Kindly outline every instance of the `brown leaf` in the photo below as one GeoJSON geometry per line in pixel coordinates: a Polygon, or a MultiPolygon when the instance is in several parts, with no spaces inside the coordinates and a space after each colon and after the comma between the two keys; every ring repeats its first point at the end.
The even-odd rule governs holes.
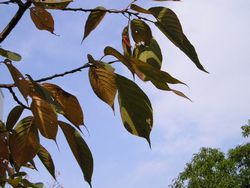
{"type": "Polygon", "coordinates": [[[54,20],[51,14],[43,8],[39,7],[34,7],[30,8],[30,15],[32,20],[36,27],[40,30],[46,30],[54,34],[54,20]]]}
{"type": "Polygon", "coordinates": [[[34,116],[34,118],[35,122],[39,129],[39,130],[44,137],[55,140],[57,133],[58,127],[57,116],[54,110],[50,104],[44,100],[38,97],[34,96],[32,98],[31,109],[34,116]]]}
{"type": "Polygon", "coordinates": [[[63,90],[63,89],[56,85],[48,83],[45,83],[41,85],[49,91],[50,91],[53,97],[60,106],[61,110],[63,111],[63,115],[72,123],[76,126],[79,126],[84,124],[83,112],[79,102],[77,98],[73,95],[63,90]]]}

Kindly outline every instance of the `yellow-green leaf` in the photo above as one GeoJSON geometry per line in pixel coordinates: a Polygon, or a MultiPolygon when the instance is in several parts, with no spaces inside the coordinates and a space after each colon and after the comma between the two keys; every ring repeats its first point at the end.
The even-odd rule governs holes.
{"type": "Polygon", "coordinates": [[[20,121],[14,130],[14,132],[10,135],[9,139],[9,143],[11,155],[14,161],[20,166],[30,161],[34,158],[38,151],[40,146],[39,141],[37,129],[34,123],[34,121],[33,117],[29,116],[20,121]]]}
{"type": "Polygon", "coordinates": [[[28,99],[27,98],[29,94],[29,86],[28,82],[19,71],[18,69],[14,67],[10,61],[8,61],[4,63],[6,64],[6,65],[9,70],[9,72],[10,72],[13,79],[15,83],[15,84],[18,88],[21,93],[26,100],[27,101],[28,99]]]}
{"type": "Polygon", "coordinates": [[[51,104],[40,98],[36,96],[33,96],[32,99],[31,108],[32,114],[33,112],[35,122],[39,129],[39,130],[44,137],[55,140],[57,135],[58,127],[57,116],[54,109],[52,108],[51,104]]]}
{"type": "Polygon", "coordinates": [[[73,154],[79,165],[83,173],[85,181],[87,181],[91,187],[91,180],[93,172],[93,158],[90,150],[88,146],[84,140],[81,136],[78,131],[68,124],[64,122],[59,121],[59,124],[65,136],[73,154]]]}
{"type": "Polygon", "coordinates": [[[39,150],[37,154],[39,158],[50,174],[55,178],[56,178],[55,175],[55,167],[51,156],[47,150],[41,145],[40,146],[39,150]]]}
{"type": "Polygon", "coordinates": [[[8,50],[6,50],[2,48],[0,48],[0,55],[9,59],[13,61],[20,61],[21,59],[21,55],[18,54],[14,52],[12,52],[8,50]]]}
{"type": "Polygon", "coordinates": [[[100,6],[98,7],[96,7],[95,10],[90,13],[88,17],[85,25],[84,36],[82,40],[82,41],[97,27],[100,23],[104,17],[106,13],[105,8],[100,6]]]}
{"type": "Polygon", "coordinates": [[[106,103],[114,110],[114,101],[117,89],[116,86],[115,79],[115,75],[113,71],[108,70],[104,68],[100,68],[92,67],[89,70],[89,80],[93,90],[98,97],[106,103]]]}
{"type": "Polygon", "coordinates": [[[127,26],[125,27],[124,28],[122,34],[122,43],[124,54],[124,56],[126,56],[130,57],[132,55],[131,46],[132,48],[130,41],[128,30],[129,30],[128,26],[127,26]]]}
{"type": "Polygon", "coordinates": [[[138,45],[142,44],[145,45],[149,45],[150,41],[152,38],[152,33],[150,28],[144,21],[137,19],[133,19],[131,22],[131,31],[133,39],[138,45]]]}
{"type": "Polygon", "coordinates": [[[23,107],[18,105],[19,106],[16,106],[12,109],[7,118],[6,127],[8,131],[11,131],[12,129],[13,128],[20,117],[24,109],[23,107]]]}
{"type": "Polygon", "coordinates": [[[33,2],[36,7],[40,7],[46,9],[60,9],[60,10],[65,8],[69,5],[68,4],[72,2],[72,0],[58,0],[60,1],[54,0],[34,0],[33,2]]]}
{"type": "Polygon", "coordinates": [[[46,30],[52,33],[54,33],[54,20],[51,14],[43,8],[39,7],[33,7],[31,8],[30,9],[30,16],[32,20],[36,27],[40,30],[46,30]]]}
{"type": "Polygon", "coordinates": [[[83,112],[79,102],[77,98],[73,95],[65,91],[60,87],[54,84],[46,83],[45,83],[41,85],[49,91],[50,91],[53,97],[60,106],[64,116],[72,123],[76,126],[79,126],[84,124],[83,119],[83,112]]]}
{"type": "Polygon", "coordinates": [[[181,25],[178,18],[174,12],[171,9],[163,7],[153,7],[149,9],[149,10],[157,20],[158,21],[154,24],[168,37],[170,41],[174,44],[188,56],[201,71],[207,72],[201,64],[195,49],[183,32],[182,29],[181,25]]]}
{"type": "Polygon", "coordinates": [[[118,98],[120,107],[120,111],[122,120],[125,127],[131,134],[146,138],[146,139],[150,145],[150,134],[153,124],[153,119],[152,108],[151,103],[146,94],[132,81],[124,77],[117,74],[116,75],[116,80],[118,92],[118,98]]]}
{"type": "Polygon", "coordinates": [[[134,50],[134,56],[141,61],[145,62],[149,64],[158,69],[161,69],[162,61],[162,55],[161,50],[157,42],[153,37],[150,41],[150,42],[149,46],[145,46],[141,45],[136,47],[134,50]]]}
{"type": "Polygon", "coordinates": [[[131,4],[130,6],[130,10],[131,9],[140,13],[146,14],[150,14],[152,13],[148,10],[143,8],[138,5],[134,4],[131,4]]]}

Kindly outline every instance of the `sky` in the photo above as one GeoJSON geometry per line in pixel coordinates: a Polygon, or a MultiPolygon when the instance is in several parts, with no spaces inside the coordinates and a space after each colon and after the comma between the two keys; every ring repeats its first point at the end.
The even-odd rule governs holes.
{"type": "MultiPolygon", "coordinates": [[[[84,132],[84,138],[88,144],[93,154],[95,167],[92,182],[94,188],[107,188],[111,187],[120,188],[166,188],[191,159],[194,153],[198,152],[200,147],[212,147],[219,148],[223,151],[245,142],[241,136],[240,127],[250,119],[249,104],[250,90],[249,86],[250,76],[249,72],[250,68],[249,37],[250,30],[249,17],[250,2],[245,0],[195,0],[167,3],[139,0],[138,3],[147,7],[158,6],[167,6],[176,12],[182,24],[184,32],[197,50],[200,60],[203,65],[210,74],[199,71],[189,59],[177,48],[156,28],[152,29],[154,36],[162,47],[163,61],[163,70],[167,71],[177,78],[185,82],[190,87],[180,86],[175,87],[191,98],[193,103],[168,92],[158,90],[148,83],[144,83],[136,79],[136,81],[148,95],[152,103],[154,115],[154,125],[151,135],[152,149],[148,148],[147,140],[130,135],[123,126],[120,117],[117,101],[115,105],[116,112],[115,116],[110,108],[96,97],[90,87],[86,70],[70,76],[53,80],[53,83],[60,85],[67,91],[77,96],[84,111],[85,122],[90,133],[84,132]]],[[[37,30],[29,17],[28,11],[7,39],[0,45],[4,48],[10,49],[21,54],[23,58],[21,62],[15,64],[24,74],[28,73],[35,79],[78,67],[87,62],[86,57],[88,53],[97,58],[101,58],[105,46],[111,46],[121,50],[121,31],[127,22],[122,15],[107,15],[95,31],[81,44],[84,25],[88,14],[56,11],[51,11],[55,21],[55,33],[60,36],[53,35],[48,32],[37,30]]],[[[76,187],[89,187],[84,181],[82,174],[73,157],[61,132],[57,138],[59,151],[54,142],[44,139],[43,143],[52,155],[57,170],[60,174],[58,180],[65,188],[76,187]]],[[[88,0],[82,1],[76,0],[69,7],[76,7],[93,8],[100,5],[110,8],[122,9],[130,2],[126,0],[120,1],[108,0],[98,1],[88,0]]],[[[30,177],[30,181],[43,181],[48,187],[53,180],[40,162],[36,160],[39,172],[33,172],[30,177]]],[[[15,12],[15,6],[8,7],[1,5],[0,10],[1,19],[0,28],[2,29],[15,12]]],[[[9,94],[4,90],[5,99],[4,114],[4,119],[15,104],[9,94]]],[[[0,66],[0,83],[12,83],[11,77],[4,66],[0,66]]],[[[127,69],[118,63],[115,67],[120,74],[129,76],[127,69]]]]}

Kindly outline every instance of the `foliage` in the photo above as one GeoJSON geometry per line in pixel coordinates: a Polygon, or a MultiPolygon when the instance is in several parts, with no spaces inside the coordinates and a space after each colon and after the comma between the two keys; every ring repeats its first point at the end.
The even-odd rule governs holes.
{"type": "MultiPolygon", "coordinates": [[[[36,168],[33,160],[35,156],[39,158],[51,175],[55,178],[55,169],[52,157],[47,150],[40,142],[40,136],[55,141],[59,129],[61,129],[82,172],[85,180],[91,185],[93,169],[93,160],[91,152],[81,133],[81,127],[85,125],[83,111],[76,96],[67,92],[61,87],[47,81],[60,77],[70,75],[85,69],[89,69],[89,80],[94,93],[114,110],[114,102],[117,94],[120,108],[120,113],[124,126],[129,133],[146,139],[150,145],[150,133],[153,126],[153,110],[150,100],[135,82],[117,73],[112,64],[120,62],[129,69],[134,77],[136,76],[146,82],[151,82],[157,89],[171,91],[179,96],[189,99],[186,95],[181,92],[171,88],[170,84],[186,84],[160,69],[163,61],[161,49],[152,32],[150,27],[156,27],[175,45],[188,56],[198,69],[207,72],[201,64],[195,49],[184,33],[180,22],[176,14],[170,9],[166,7],[153,7],[149,8],[141,7],[137,4],[137,0],[132,1],[128,6],[121,10],[109,9],[99,6],[93,9],[75,8],[66,8],[72,0],[23,0],[11,0],[0,3],[5,5],[16,4],[19,8],[14,16],[0,34],[0,42],[4,41],[12,31],[25,13],[29,10],[31,19],[37,29],[47,31],[54,34],[54,26],[53,11],[70,12],[80,12],[89,13],[85,26],[82,42],[94,31],[105,18],[106,14],[121,15],[128,21],[121,34],[123,53],[109,46],[104,47],[104,56],[96,59],[89,54],[86,59],[87,63],[80,67],[43,78],[35,80],[28,74],[21,73],[14,64],[18,61],[24,61],[19,54],[0,47],[1,64],[6,66],[14,82],[10,84],[4,83],[0,84],[0,88],[8,90],[18,105],[11,110],[6,122],[1,122],[0,143],[0,173],[2,187],[6,182],[15,187],[41,187],[41,184],[33,184],[26,179],[26,174],[22,171],[23,167],[36,168]],[[115,60],[108,62],[103,60],[109,55],[115,60]],[[30,115],[23,118],[23,111],[28,111],[30,115]],[[14,88],[18,88],[19,94],[14,93],[14,88]],[[59,115],[64,116],[63,120],[59,119],[59,115]]],[[[180,1],[178,0],[164,0],[168,1],[180,1]]]]}
{"type": "Polygon", "coordinates": [[[227,156],[222,152],[218,149],[210,148],[201,148],[199,153],[195,154],[191,161],[192,162],[187,163],[185,168],[173,182],[173,184],[169,187],[176,188],[181,188],[185,187],[192,188],[197,188],[201,187],[210,188],[232,188],[230,187],[239,188],[248,188],[250,184],[250,143],[245,143],[247,144],[237,146],[233,148],[228,151],[227,156]]]}
{"type": "Polygon", "coordinates": [[[248,124],[245,125],[240,128],[243,130],[242,133],[243,137],[247,137],[250,136],[250,120],[248,120],[248,124]]]}

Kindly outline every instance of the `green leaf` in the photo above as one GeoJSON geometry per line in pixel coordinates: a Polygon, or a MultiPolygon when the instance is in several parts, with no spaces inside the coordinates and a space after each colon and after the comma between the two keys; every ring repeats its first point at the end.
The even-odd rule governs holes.
{"type": "Polygon", "coordinates": [[[124,56],[126,56],[130,57],[132,55],[131,46],[132,48],[130,41],[129,34],[128,30],[129,32],[129,27],[127,26],[125,27],[124,28],[122,34],[122,45],[124,53],[124,56]]]}
{"type": "Polygon", "coordinates": [[[135,83],[128,79],[124,77],[117,74],[116,75],[116,80],[118,92],[118,98],[120,107],[120,111],[122,120],[125,127],[131,134],[146,138],[146,139],[150,145],[150,133],[153,125],[153,121],[152,108],[151,103],[147,96],[135,83]]]}
{"type": "Polygon", "coordinates": [[[8,50],[6,50],[2,48],[0,48],[0,55],[9,59],[13,61],[21,61],[21,55],[18,54],[14,52],[12,52],[8,50]]]}
{"type": "Polygon", "coordinates": [[[6,124],[6,127],[8,131],[11,131],[20,117],[24,109],[23,107],[18,105],[19,106],[15,106],[11,111],[8,116],[6,124]]]}
{"type": "Polygon", "coordinates": [[[35,122],[39,129],[39,130],[44,137],[55,140],[56,138],[57,133],[58,129],[57,115],[56,115],[55,111],[49,103],[39,97],[33,96],[32,99],[31,108],[32,114],[33,112],[35,122]]]}
{"type": "Polygon", "coordinates": [[[40,144],[39,143],[39,139],[37,129],[34,123],[34,121],[33,117],[29,116],[20,121],[14,130],[13,134],[10,134],[9,141],[11,155],[14,161],[20,166],[32,160],[38,152],[40,144]]]}
{"type": "Polygon", "coordinates": [[[39,158],[50,174],[55,178],[56,178],[55,175],[55,169],[53,161],[51,156],[47,150],[41,145],[40,146],[39,150],[37,154],[39,158]]]}
{"type": "Polygon", "coordinates": [[[144,21],[137,19],[133,19],[131,22],[131,31],[133,39],[137,44],[142,44],[149,45],[150,41],[152,38],[152,33],[150,28],[144,21]]]}
{"type": "Polygon", "coordinates": [[[73,127],[66,123],[61,121],[59,121],[59,124],[65,136],[73,154],[79,165],[83,173],[85,181],[87,181],[91,187],[91,180],[93,172],[93,158],[90,150],[88,146],[77,130],[73,128],[73,127]]]}
{"type": "Polygon", "coordinates": [[[162,61],[162,55],[161,50],[157,42],[153,37],[150,41],[150,42],[149,46],[145,46],[143,45],[137,46],[134,50],[134,56],[141,61],[145,62],[149,64],[158,69],[161,69],[162,61]]]}
{"type": "Polygon", "coordinates": [[[174,44],[188,56],[201,71],[207,72],[201,64],[195,49],[183,32],[182,29],[180,22],[176,15],[171,9],[163,7],[153,7],[149,9],[149,10],[157,20],[158,21],[154,24],[168,37],[170,41],[174,44]]]}
{"type": "Polygon", "coordinates": [[[37,29],[42,30],[46,30],[54,34],[54,20],[51,14],[43,8],[39,7],[31,7],[30,10],[30,16],[33,22],[37,28],[37,29]]]}
{"type": "Polygon", "coordinates": [[[51,93],[55,101],[52,102],[58,104],[60,109],[61,109],[63,115],[72,123],[76,126],[79,126],[84,124],[84,120],[83,113],[82,109],[78,100],[75,96],[67,92],[60,87],[54,84],[47,83],[45,83],[41,85],[51,93]]]}
{"type": "Polygon", "coordinates": [[[87,19],[85,26],[84,36],[82,40],[82,41],[97,27],[100,23],[104,17],[106,13],[105,8],[100,6],[99,6],[95,8],[95,10],[90,13],[87,19]]]}
{"type": "Polygon", "coordinates": [[[90,67],[89,72],[89,80],[92,88],[96,95],[102,100],[106,103],[114,110],[114,101],[116,94],[117,90],[115,80],[115,75],[114,71],[107,69],[104,68],[90,67]]]}
{"type": "Polygon", "coordinates": [[[147,14],[151,14],[151,12],[150,11],[139,6],[135,4],[131,4],[130,6],[130,10],[131,9],[140,13],[147,14]]]}
{"type": "Polygon", "coordinates": [[[38,0],[34,0],[33,2],[36,7],[40,7],[46,9],[58,9],[60,10],[66,8],[69,4],[70,3],[74,1],[70,0],[58,0],[60,1],[54,0],[44,0],[42,1],[38,0]]]}

